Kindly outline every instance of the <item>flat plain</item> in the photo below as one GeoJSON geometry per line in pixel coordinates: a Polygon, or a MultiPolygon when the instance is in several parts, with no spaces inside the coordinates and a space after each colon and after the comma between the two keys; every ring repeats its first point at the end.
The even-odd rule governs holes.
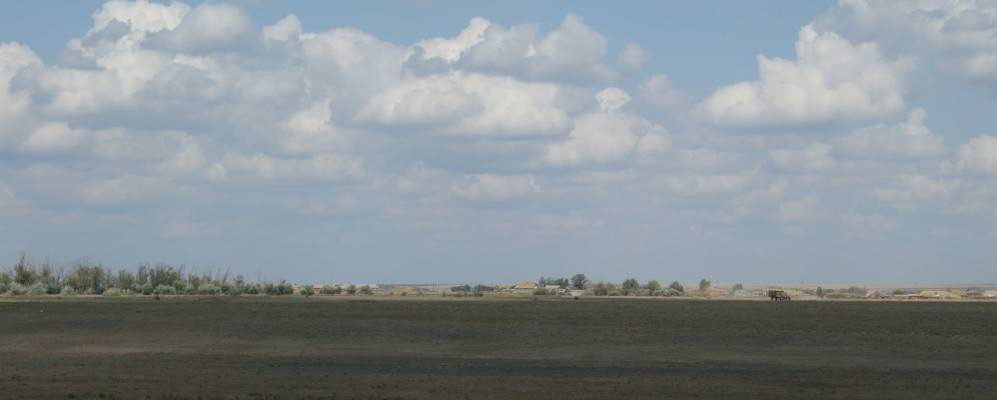
{"type": "Polygon", "coordinates": [[[751,398],[816,399],[994,398],[997,394],[997,302],[798,302],[601,299],[393,299],[273,297],[123,298],[0,299],[0,399],[44,398],[255,399],[333,398],[340,399],[565,399],[654,398],[746,399],[751,398]]]}

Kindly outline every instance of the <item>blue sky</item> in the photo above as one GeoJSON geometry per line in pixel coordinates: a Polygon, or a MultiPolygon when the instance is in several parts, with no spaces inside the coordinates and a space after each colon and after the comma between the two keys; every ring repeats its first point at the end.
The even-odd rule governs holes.
{"type": "Polygon", "coordinates": [[[621,279],[850,282],[980,282],[997,280],[992,263],[997,246],[997,116],[993,113],[997,91],[997,9],[978,2],[631,2],[620,8],[601,2],[368,2],[345,4],[294,1],[184,2],[11,2],[0,16],[0,254],[12,263],[21,251],[62,264],[81,256],[119,268],[143,262],[182,263],[195,268],[230,268],[247,276],[302,281],[451,281],[498,282],[582,272],[596,279],[621,279]]]}

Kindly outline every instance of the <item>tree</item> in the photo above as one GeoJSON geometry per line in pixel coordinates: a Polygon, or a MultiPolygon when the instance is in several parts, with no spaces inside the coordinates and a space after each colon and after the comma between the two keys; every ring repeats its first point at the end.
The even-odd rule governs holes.
{"type": "Polygon", "coordinates": [[[348,295],[354,295],[356,294],[357,290],[356,286],[351,284],[347,287],[346,291],[348,295]]]}
{"type": "Polygon", "coordinates": [[[710,281],[709,281],[704,278],[699,283],[699,290],[700,292],[704,292],[708,290],[709,289],[711,285],[710,281]]]}
{"type": "Polygon", "coordinates": [[[677,281],[673,281],[673,282],[669,284],[669,288],[674,290],[680,293],[684,293],[684,287],[677,281]]]}
{"type": "Polygon", "coordinates": [[[661,290],[661,285],[658,281],[654,280],[649,280],[651,281],[648,281],[645,287],[648,291],[648,294],[653,296],[654,295],[661,290]]]}
{"type": "Polygon", "coordinates": [[[624,295],[628,295],[635,294],[639,290],[641,286],[637,280],[633,278],[629,278],[622,283],[621,287],[624,295]]]}
{"type": "Polygon", "coordinates": [[[825,294],[823,288],[821,287],[817,287],[816,290],[816,296],[819,298],[824,298],[825,294]]]}
{"type": "Polygon", "coordinates": [[[582,274],[575,274],[571,279],[571,286],[575,289],[580,290],[584,289],[588,282],[586,275],[582,274]]]}
{"type": "Polygon", "coordinates": [[[732,288],[733,291],[743,290],[743,285],[740,283],[736,283],[732,288]]]}
{"type": "Polygon", "coordinates": [[[369,295],[373,294],[373,289],[368,285],[364,285],[359,288],[360,294],[365,295],[369,295]]]}
{"type": "Polygon", "coordinates": [[[19,260],[14,269],[15,275],[14,279],[16,283],[26,286],[30,285],[34,282],[35,278],[33,269],[30,264],[25,253],[21,253],[19,260]]]}
{"type": "Polygon", "coordinates": [[[304,296],[309,297],[313,295],[314,295],[314,289],[312,285],[308,285],[306,284],[307,285],[302,285],[299,293],[304,296]]]}

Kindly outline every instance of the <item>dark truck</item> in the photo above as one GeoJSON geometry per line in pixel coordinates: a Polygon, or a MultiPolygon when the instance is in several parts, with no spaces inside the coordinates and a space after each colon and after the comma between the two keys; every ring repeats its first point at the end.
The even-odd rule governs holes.
{"type": "Polygon", "coordinates": [[[791,297],[783,290],[774,289],[770,289],[766,291],[771,301],[790,301],[791,297]]]}

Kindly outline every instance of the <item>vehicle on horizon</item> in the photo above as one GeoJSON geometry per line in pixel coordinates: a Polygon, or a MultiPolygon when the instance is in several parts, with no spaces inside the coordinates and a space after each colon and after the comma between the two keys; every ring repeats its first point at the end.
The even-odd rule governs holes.
{"type": "Polygon", "coordinates": [[[773,301],[790,301],[792,297],[783,290],[779,289],[768,289],[767,292],[768,297],[773,301]]]}

